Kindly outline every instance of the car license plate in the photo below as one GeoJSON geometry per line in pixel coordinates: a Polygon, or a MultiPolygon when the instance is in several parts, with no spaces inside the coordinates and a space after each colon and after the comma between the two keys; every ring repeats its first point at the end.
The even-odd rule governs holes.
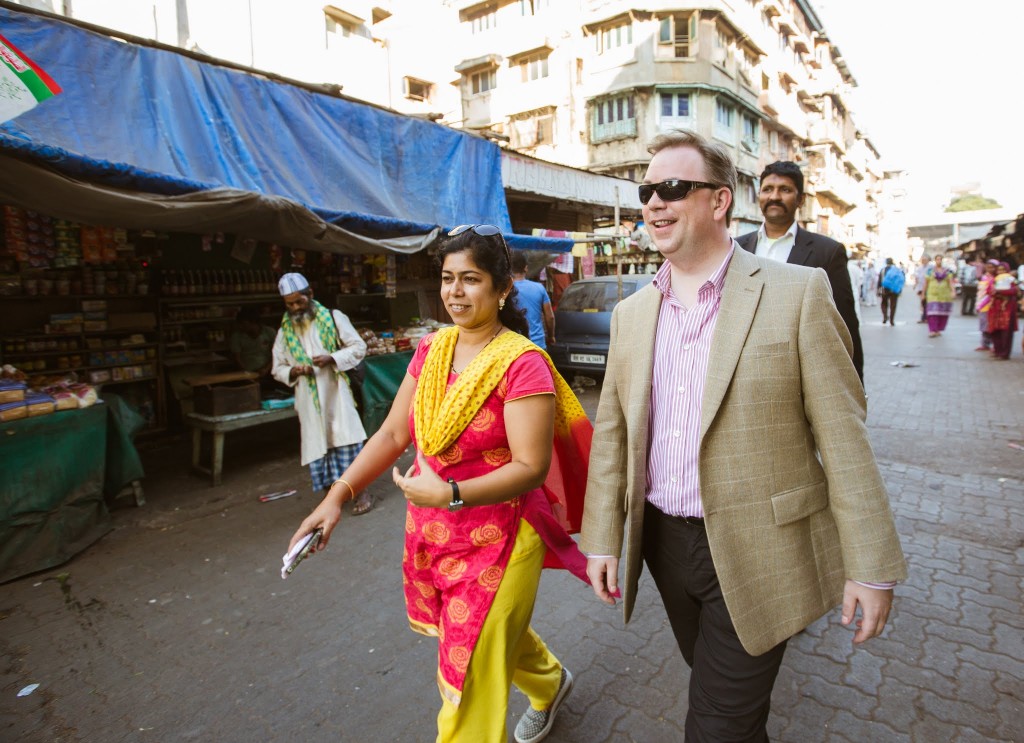
{"type": "Polygon", "coordinates": [[[573,363],[605,364],[605,356],[596,354],[570,354],[570,361],[573,363]]]}

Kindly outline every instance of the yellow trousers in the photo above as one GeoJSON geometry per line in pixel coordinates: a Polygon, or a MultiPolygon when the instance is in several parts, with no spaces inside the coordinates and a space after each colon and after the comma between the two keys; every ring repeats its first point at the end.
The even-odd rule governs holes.
{"type": "Polygon", "coordinates": [[[535,603],[546,547],[534,529],[523,519],[508,565],[473,652],[466,676],[460,705],[456,707],[442,697],[442,707],[437,720],[438,730],[437,743],[507,743],[506,721],[510,689],[513,684],[525,694],[534,708],[540,710],[549,708],[557,693],[561,677],[561,664],[529,625],[535,603]]]}

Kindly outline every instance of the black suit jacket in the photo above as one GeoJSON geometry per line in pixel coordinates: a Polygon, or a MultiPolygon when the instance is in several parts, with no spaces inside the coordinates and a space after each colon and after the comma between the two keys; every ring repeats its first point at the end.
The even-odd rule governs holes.
{"type": "MultiPolygon", "coordinates": [[[[851,335],[853,346],[853,361],[859,377],[863,380],[863,351],[859,331],[859,323],[856,312],[855,299],[847,266],[847,254],[842,244],[828,237],[802,229],[798,225],[794,243],[787,262],[793,264],[824,269],[829,279],[835,304],[851,335]]],[[[737,242],[749,252],[755,253],[759,234],[755,231],[737,238],[737,242]]]]}

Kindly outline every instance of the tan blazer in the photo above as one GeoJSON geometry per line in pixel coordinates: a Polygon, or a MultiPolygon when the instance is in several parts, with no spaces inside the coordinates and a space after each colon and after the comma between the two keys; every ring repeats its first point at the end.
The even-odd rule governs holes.
{"type": "MultiPolygon", "coordinates": [[[[734,245],[713,337],[702,405],[700,443],[700,483],[708,540],[726,603],[743,647],[754,656],[765,652],[841,603],[845,578],[878,583],[906,578],[906,570],[885,488],[868,440],[864,393],[851,360],[851,338],[832,300],[825,271],[760,259],[734,245]]],[[[662,294],[651,284],[619,304],[612,316],[610,347],[593,440],[580,547],[589,554],[619,555],[626,540],[623,604],[625,621],[631,616],[642,566],[641,537],[645,498],[648,426],[655,340],[662,294]]]]}

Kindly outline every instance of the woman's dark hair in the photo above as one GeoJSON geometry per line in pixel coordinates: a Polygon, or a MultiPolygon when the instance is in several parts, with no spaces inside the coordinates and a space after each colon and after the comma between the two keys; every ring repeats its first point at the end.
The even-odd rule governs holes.
{"type": "Polygon", "coordinates": [[[458,235],[444,239],[437,253],[437,260],[439,267],[443,267],[444,260],[449,255],[462,252],[468,252],[474,264],[491,277],[494,287],[500,291],[504,287],[511,287],[505,301],[504,308],[499,310],[499,320],[508,328],[528,338],[529,328],[525,314],[514,301],[518,291],[514,284],[510,259],[510,252],[501,235],[478,235],[471,228],[458,235]]]}

